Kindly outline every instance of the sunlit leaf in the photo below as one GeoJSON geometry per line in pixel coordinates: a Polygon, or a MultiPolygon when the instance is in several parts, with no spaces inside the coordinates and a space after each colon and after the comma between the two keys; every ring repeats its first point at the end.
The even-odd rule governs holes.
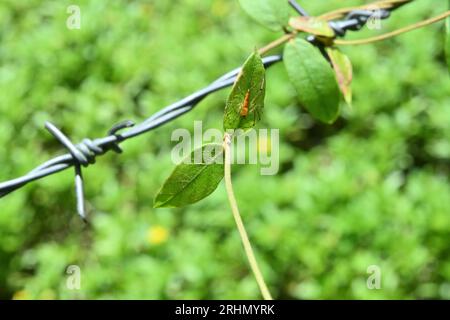
{"type": "Polygon", "coordinates": [[[312,116],[326,123],[331,123],[335,121],[339,112],[339,90],[333,70],[317,48],[305,40],[301,39],[296,39],[287,44],[284,51],[284,63],[290,79],[297,92],[299,100],[304,107],[310,112],[312,116]]]}
{"type": "Polygon", "coordinates": [[[352,93],[351,84],[353,76],[352,64],[348,56],[342,53],[339,49],[332,47],[327,47],[326,51],[334,69],[337,81],[340,89],[346,102],[350,105],[352,101],[352,93]]]}
{"type": "Polygon", "coordinates": [[[333,29],[329,25],[327,21],[322,20],[312,17],[308,17],[300,16],[298,17],[294,17],[289,20],[289,25],[294,29],[298,31],[309,33],[314,35],[324,37],[331,38],[335,36],[333,29]]]}
{"type": "Polygon", "coordinates": [[[265,69],[260,56],[257,52],[253,52],[244,64],[228,98],[225,109],[223,124],[225,130],[230,129],[247,129],[253,127],[260,118],[264,107],[265,87],[265,69]]]}
{"type": "Polygon", "coordinates": [[[247,14],[255,20],[271,30],[275,31],[279,31],[283,29],[283,27],[287,26],[289,18],[289,8],[287,0],[239,0],[241,6],[247,14]]]}
{"type": "Polygon", "coordinates": [[[207,144],[195,150],[176,167],[170,176],[165,182],[154,201],[154,207],[182,207],[197,202],[211,194],[217,187],[219,183],[223,178],[224,174],[223,157],[223,147],[219,144],[207,144]]]}

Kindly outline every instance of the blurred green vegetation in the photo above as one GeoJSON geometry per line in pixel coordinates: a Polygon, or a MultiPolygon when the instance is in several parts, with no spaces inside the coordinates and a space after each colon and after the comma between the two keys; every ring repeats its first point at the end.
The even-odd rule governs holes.
{"type": "MultiPolygon", "coordinates": [[[[281,170],[277,176],[261,176],[256,166],[234,167],[234,184],[242,214],[273,297],[291,299],[316,298],[435,298],[450,299],[450,79],[445,63],[443,22],[381,43],[343,48],[353,61],[355,71],[353,108],[342,105],[343,116],[332,126],[315,123],[299,105],[281,63],[268,71],[266,107],[261,127],[281,129],[281,170]],[[382,273],[381,290],[367,290],[367,266],[378,265],[382,273]]],[[[152,209],[153,196],[172,169],[170,133],[176,128],[193,129],[193,120],[203,120],[206,128],[220,128],[227,89],[206,99],[194,111],[168,125],[126,143],[122,156],[110,152],[84,171],[93,226],[85,227],[75,213],[72,169],[34,183],[0,200],[0,298],[55,299],[89,298],[94,299],[195,299],[260,298],[259,291],[247,264],[222,185],[210,198],[184,209],[152,209]],[[81,267],[81,290],[68,290],[66,269],[70,264],[81,267]]],[[[208,84],[211,80],[242,63],[255,46],[260,46],[278,37],[248,18],[233,0],[124,1],[75,1],[81,8],[81,30],[66,29],[67,7],[74,1],[26,0],[1,0],[0,11],[0,181],[19,176],[64,150],[43,128],[44,120],[51,120],[75,141],[102,136],[114,123],[126,119],[141,120],[162,107],[208,84]]],[[[410,24],[446,10],[446,1],[418,1],[395,12],[380,31],[365,30],[348,37],[360,38],[410,24]]],[[[311,14],[319,14],[343,5],[341,0],[300,1],[311,14]]],[[[346,5],[364,2],[346,0],[346,5]]]]}

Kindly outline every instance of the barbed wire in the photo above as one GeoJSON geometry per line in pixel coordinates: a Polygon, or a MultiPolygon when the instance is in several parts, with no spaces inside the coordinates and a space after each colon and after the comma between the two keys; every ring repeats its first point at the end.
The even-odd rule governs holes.
{"type": "MultiPolygon", "coordinates": [[[[204,88],[162,109],[140,123],[136,124],[132,121],[128,120],[117,123],[110,129],[105,137],[94,139],[83,139],[79,144],[73,144],[65,134],[50,122],[45,122],[45,128],[67,149],[68,153],[56,157],[42,164],[21,177],[0,183],[0,198],[5,196],[33,181],[58,173],[71,167],[75,168],[75,188],[78,214],[86,221],[86,215],[84,195],[84,186],[82,168],[95,163],[96,157],[102,155],[111,150],[117,153],[123,152],[119,145],[124,141],[152,130],[172,121],[191,110],[208,95],[232,85],[236,80],[241,68],[239,67],[222,76],[204,88]]],[[[396,9],[408,1],[400,1],[400,3],[384,9],[354,10],[347,13],[344,19],[329,21],[330,27],[334,30],[337,37],[344,37],[347,31],[356,31],[361,29],[376,12],[376,18],[385,19],[389,17],[391,11],[396,9]]],[[[282,60],[282,55],[274,55],[261,58],[266,69],[282,60]]],[[[303,16],[309,15],[295,0],[288,0],[291,7],[299,14],[303,16]]],[[[310,36],[306,39],[314,44],[318,44],[314,36],[310,36]]]]}

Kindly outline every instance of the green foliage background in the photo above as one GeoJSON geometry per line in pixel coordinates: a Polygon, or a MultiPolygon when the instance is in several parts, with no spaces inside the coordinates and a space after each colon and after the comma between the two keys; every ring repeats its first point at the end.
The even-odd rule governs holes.
{"type": "MultiPolygon", "coordinates": [[[[343,48],[355,64],[354,108],[342,105],[343,116],[332,126],[315,123],[298,104],[282,63],[268,70],[266,107],[261,127],[281,129],[281,170],[277,176],[261,176],[256,166],[234,167],[234,182],[243,217],[274,298],[302,299],[307,298],[435,298],[450,299],[450,111],[450,80],[445,62],[443,22],[379,44],[343,48]],[[367,269],[372,264],[382,268],[382,289],[366,289],[367,269]]],[[[152,209],[153,196],[172,169],[170,135],[174,128],[193,128],[193,120],[204,120],[206,128],[220,128],[227,89],[206,99],[194,111],[164,127],[125,143],[123,155],[109,153],[85,170],[86,193],[92,218],[92,227],[87,229],[76,215],[72,170],[38,181],[0,200],[0,297],[37,299],[108,298],[133,299],[261,298],[247,264],[227,202],[223,184],[210,198],[184,209],[152,209]],[[73,263],[81,268],[81,290],[67,290],[65,269],[73,263]]],[[[81,7],[82,30],[66,29],[67,7],[74,1],[2,0],[0,10],[0,181],[18,176],[64,150],[43,128],[44,120],[51,120],[74,140],[103,136],[112,124],[124,119],[141,120],[168,104],[196,90],[243,61],[253,49],[279,37],[249,19],[238,6],[238,1],[220,0],[142,1],[75,1],[81,7]]],[[[417,1],[398,10],[379,32],[367,30],[349,36],[356,39],[402,26],[447,10],[445,1],[417,1]]],[[[342,6],[342,0],[300,1],[313,15],[342,6]]]]}

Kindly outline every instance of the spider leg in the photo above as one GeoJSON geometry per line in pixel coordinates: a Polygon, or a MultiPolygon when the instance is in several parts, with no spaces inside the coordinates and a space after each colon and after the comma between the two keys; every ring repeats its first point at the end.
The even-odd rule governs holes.
{"type": "Polygon", "coordinates": [[[260,85],[259,92],[250,100],[249,104],[248,113],[253,113],[253,126],[255,126],[257,120],[259,121],[261,118],[260,110],[257,107],[256,103],[261,96],[261,95],[263,92],[265,84],[265,78],[263,78],[260,85]]]}
{"type": "Polygon", "coordinates": [[[256,103],[257,101],[260,97],[261,93],[259,93],[251,100],[249,109],[248,113],[253,113],[253,126],[255,125],[257,120],[259,121],[261,118],[260,110],[257,107],[256,103]]]}

